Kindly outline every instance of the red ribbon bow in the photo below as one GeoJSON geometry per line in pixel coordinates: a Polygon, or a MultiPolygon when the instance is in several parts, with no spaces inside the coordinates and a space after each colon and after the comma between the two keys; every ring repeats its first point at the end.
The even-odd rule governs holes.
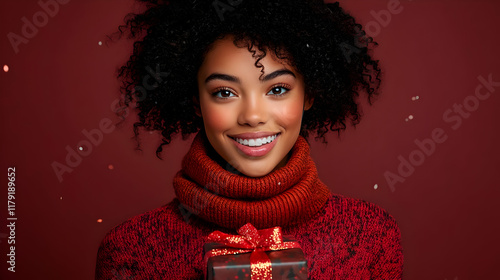
{"type": "Polygon", "coordinates": [[[217,231],[212,232],[208,237],[209,242],[215,242],[223,244],[230,248],[218,249],[213,249],[205,254],[205,265],[209,258],[215,256],[234,254],[251,253],[250,257],[251,267],[251,280],[263,280],[272,279],[272,272],[271,261],[264,251],[271,251],[295,248],[301,248],[297,242],[284,242],[282,236],[281,227],[275,227],[266,229],[258,230],[251,224],[247,223],[237,231],[239,235],[232,235],[217,231]]]}

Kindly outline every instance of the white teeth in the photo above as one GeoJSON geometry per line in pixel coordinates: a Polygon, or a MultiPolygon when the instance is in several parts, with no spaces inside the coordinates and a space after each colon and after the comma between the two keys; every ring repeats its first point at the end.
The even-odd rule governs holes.
{"type": "Polygon", "coordinates": [[[250,139],[246,139],[234,138],[237,142],[241,144],[246,146],[255,147],[262,146],[262,145],[270,143],[276,139],[277,135],[277,134],[273,136],[264,137],[262,138],[250,139]]]}

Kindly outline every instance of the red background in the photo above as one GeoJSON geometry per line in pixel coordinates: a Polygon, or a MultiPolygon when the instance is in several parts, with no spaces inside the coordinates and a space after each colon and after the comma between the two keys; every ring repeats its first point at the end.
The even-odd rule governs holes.
{"type": "MultiPolygon", "coordinates": [[[[381,27],[371,33],[380,44],[375,55],[381,60],[385,76],[381,98],[371,107],[364,106],[364,119],[355,129],[351,127],[339,138],[332,133],[326,146],[312,141],[312,153],[319,170],[320,177],[334,192],[374,202],[388,210],[400,224],[405,258],[404,279],[499,279],[499,249],[498,171],[500,154],[497,109],[500,104],[500,87],[493,87],[494,92],[475,107],[456,130],[442,115],[454,105],[469,101],[469,109],[480,76],[500,81],[498,34],[500,1],[400,1],[401,10],[382,25],[377,23],[374,14],[387,9],[388,1],[344,1],[340,3],[355,15],[364,26],[381,27]],[[412,174],[390,188],[384,172],[398,173],[399,155],[408,160],[418,148],[414,141],[429,138],[435,128],[441,128],[447,137],[443,143],[438,143],[412,174]]],[[[23,16],[33,23],[33,15],[42,9],[36,1],[1,1],[0,6],[0,66],[9,65],[9,72],[0,71],[1,140],[0,152],[3,187],[0,196],[0,279],[92,279],[94,271],[96,253],[100,241],[108,230],[126,219],[169,202],[173,197],[172,179],[191,141],[182,142],[179,137],[164,153],[164,162],[153,155],[159,139],[157,134],[143,134],[143,152],[135,152],[131,128],[134,117],[128,117],[124,126],[104,134],[101,142],[81,152],[89,154],[69,173],[64,173],[60,183],[51,165],[55,162],[65,164],[68,147],[76,151],[79,142],[87,139],[81,131],[98,129],[100,121],[107,118],[117,121],[110,107],[118,95],[118,83],[115,78],[115,69],[125,62],[131,50],[130,43],[125,40],[107,46],[98,44],[120,24],[125,14],[138,7],[130,0],[70,1],[59,8],[27,43],[20,43],[17,55],[8,38],[9,31],[22,36],[23,16]],[[16,167],[16,273],[7,272],[7,167],[16,167]]]]}

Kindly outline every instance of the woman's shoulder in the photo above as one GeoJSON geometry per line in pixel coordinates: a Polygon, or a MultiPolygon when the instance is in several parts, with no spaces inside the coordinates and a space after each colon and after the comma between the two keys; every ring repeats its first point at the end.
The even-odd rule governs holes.
{"type": "Polygon", "coordinates": [[[99,249],[99,254],[103,251],[120,250],[127,247],[132,248],[139,243],[142,236],[150,236],[149,232],[155,231],[157,226],[164,220],[169,220],[168,214],[172,212],[171,208],[173,201],[170,203],[158,208],[146,212],[132,217],[127,220],[120,223],[107,232],[101,242],[99,249]]]}
{"type": "Polygon", "coordinates": [[[173,273],[185,273],[193,269],[188,267],[173,267],[175,264],[174,260],[184,259],[183,263],[193,263],[197,254],[202,252],[192,252],[186,253],[186,247],[189,241],[201,244],[200,231],[186,222],[180,209],[178,200],[174,199],[173,201],[163,206],[133,217],[116,226],[107,233],[101,242],[97,253],[96,274],[96,279],[109,279],[121,273],[127,276],[140,276],[144,278],[150,278],[152,271],[160,275],[172,274],[168,278],[174,279],[173,273]]]}
{"type": "Polygon", "coordinates": [[[317,214],[314,220],[324,226],[329,225],[336,229],[347,229],[351,231],[374,232],[374,231],[381,232],[389,230],[392,230],[399,234],[399,228],[395,218],[386,210],[380,206],[374,203],[366,201],[362,199],[352,198],[337,194],[331,194],[322,210],[317,214]]]}
{"type": "Polygon", "coordinates": [[[132,217],[125,221],[117,225],[108,232],[102,242],[109,242],[118,241],[128,243],[140,240],[136,237],[141,237],[142,241],[145,237],[149,237],[155,234],[157,235],[161,232],[166,232],[171,231],[185,224],[179,203],[177,199],[175,199],[170,202],[160,207],[132,217]]]}

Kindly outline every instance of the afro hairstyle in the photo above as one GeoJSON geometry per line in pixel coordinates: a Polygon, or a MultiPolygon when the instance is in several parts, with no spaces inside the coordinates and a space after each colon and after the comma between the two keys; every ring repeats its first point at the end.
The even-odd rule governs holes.
{"type": "MultiPolygon", "coordinates": [[[[198,96],[197,73],[205,55],[216,40],[231,34],[237,47],[246,47],[250,52],[255,46],[260,52],[253,51],[256,67],[263,67],[259,62],[270,51],[294,67],[304,78],[306,98],[315,100],[312,108],[304,112],[300,135],[307,137],[313,132],[316,138],[325,141],[325,132],[346,130],[346,123],[349,119],[353,126],[359,123],[361,115],[357,100],[361,92],[366,93],[370,106],[373,98],[379,93],[381,73],[378,60],[374,60],[371,53],[376,42],[363,31],[362,26],[336,3],[325,3],[321,0],[136,0],[144,7],[143,12],[127,14],[117,33],[120,37],[127,33],[130,39],[134,39],[133,52],[126,63],[118,70],[118,78],[122,81],[120,105],[124,108],[134,108],[139,118],[134,124],[134,133],[140,150],[138,138],[141,129],[161,131],[162,141],[155,153],[159,158],[164,146],[170,143],[174,135],[180,133],[183,139],[203,129],[203,119],[196,114],[196,100],[198,96]]],[[[123,119],[129,110],[118,110],[117,115],[123,119]]]]}

